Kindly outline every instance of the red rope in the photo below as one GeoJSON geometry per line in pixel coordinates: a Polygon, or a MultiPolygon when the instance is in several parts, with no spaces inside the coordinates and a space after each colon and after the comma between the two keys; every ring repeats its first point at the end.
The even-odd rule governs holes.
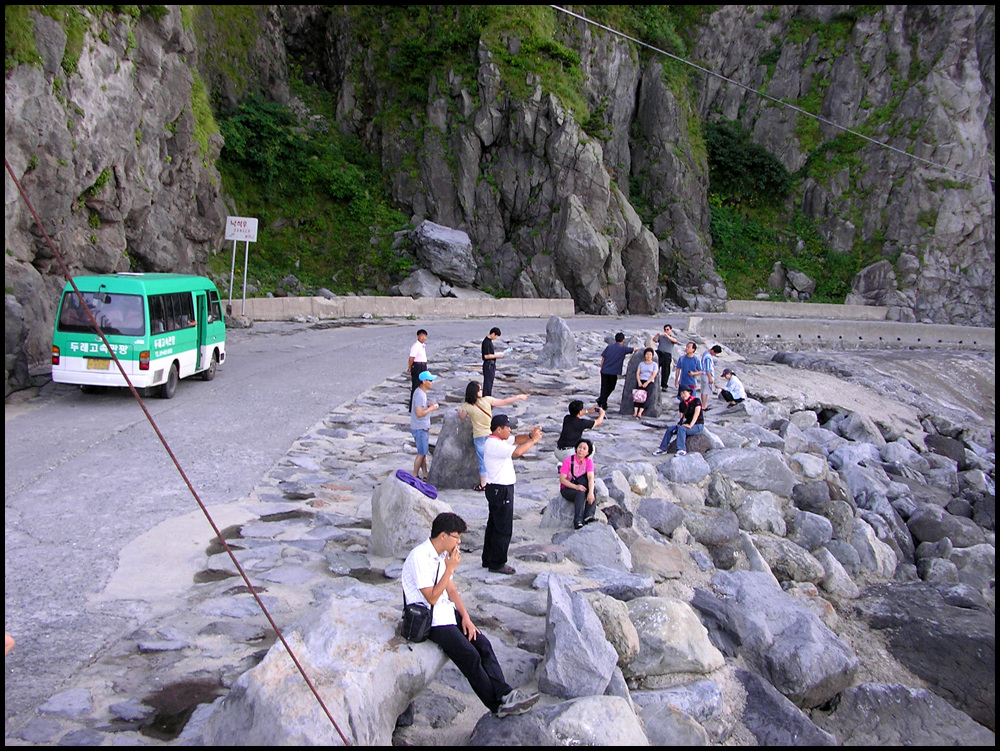
{"type": "Polygon", "coordinates": [[[341,730],[312,682],[253,586],[192,484],[146,406],[142,398],[128,377],[114,350],[110,345],[93,314],[76,285],[67,267],[46,231],[29,198],[14,174],[5,156],[5,166],[7,171],[25,202],[45,240],[61,268],[65,277],[79,299],[82,309],[86,311],[91,323],[120,372],[132,394],[193,497],[214,531],[217,539],[231,559],[254,599],[273,629],[307,685],[340,737],[346,747],[351,745],[341,730]]]}

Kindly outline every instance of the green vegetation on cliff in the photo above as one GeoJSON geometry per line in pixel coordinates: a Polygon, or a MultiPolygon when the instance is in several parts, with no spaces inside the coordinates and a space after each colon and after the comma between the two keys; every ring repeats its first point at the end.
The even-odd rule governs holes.
{"type": "MultiPolygon", "coordinates": [[[[331,122],[320,117],[305,128],[288,108],[255,97],[244,102],[236,111],[219,118],[225,144],[219,164],[227,193],[235,199],[240,214],[259,218],[261,229],[251,257],[250,276],[271,284],[292,273],[307,287],[324,287],[339,292],[386,285],[387,274],[407,263],[391,250],[392,233],[405,225],[405,217],[392,207],[384,190],[379,162],[354,140],[340,136],[331,122]]],[[[228,271],[228,254],[220,254],[212,260],[217,272],[228,271]]],[[[322,104],[319,94],[302,90],[318,106],[322,104]]]]}

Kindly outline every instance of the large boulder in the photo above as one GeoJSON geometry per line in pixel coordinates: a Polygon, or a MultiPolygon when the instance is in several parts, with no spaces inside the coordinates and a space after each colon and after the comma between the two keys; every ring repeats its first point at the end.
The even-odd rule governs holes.
{"type": "Polygon", "coordinates": [[[475,282],[477,266],[473,252],[472,243],[467,233],[425,220],[418,225],[410,236],[416,248],[416,255],[421,264],[438,276],[451,283],[468,286],[475,282]]]}
{"type": "Polygon", "coordinates": [[[525,714],[501,719],[487,713],[479,720],[468,743],[471,746],[610,746],[629,747],[650,745],[641,723],[626,699],[616,696],[589,696],[535,709],[525,714]]]}
{"type": "Polygon", "coordinates": [[[629,615],[640,636],[640,652],[624,669],[625,674],[640,681],[648,678],[679,673],[694,673],[707,674],[722,667],[726,663],[722,654],[709,640],[708,633],[691,606],[680,600],[664,597],[642,597],[628,601],[629,615]]]}
{"type": "Polygon", "coordinates": [[[392,473],[375,490],[372,497],[371,530],[369,553],[374,556],[404,558],[412,548],[429,537],[433,519],[439,514],[453,510],[449,505],[438,499],[431,499],[412,486],[400,480],[392,473]]]}
{"type": "Polygon", "coordinates": [[[866,683],[848,689],[841,693],[831,711],[815,713],[815,719],[818,725],[835,735],[840,745],[879,747],[890,746],[918,746],[995,745],[995,735],[930,691],[898,684],[866,683]]]}
{"type": "Polygon", "coordinates": [[[847,644],[838,637],[808,608],[785,593],[766,574],[748,571],[720,571],[712,578],[712,592],[697,589],[692,605],[701,611],[720,640],[744,658],[747,664],[799,707],[809,708],[821,705],[851,684],[859,666],[858,658],[847,644]]]}
{"type": "Polygon", "coordinates": [[[995,616],[980,593],[962,584],[948,584],[913,583],[872,586],[865,590],[855,604],[856,612],[874,629],[885,632],[890,653],[912,672],[927,682],[931,689],[981,724],[995,731],[995,616]]]}
{"type": "MultiPolygon", "coordinates": [[[[448,660],[442,651],[431,642],[412,644],[395,635],[400,618],[400,598],[381,590],[361,585],[352,596],[333,598],[284,631],[286,639],[351,745],[390,745],[396,720],[448,660]]],[[[341,739],[280,643],[276,643],[258,666],[242,675],[205,723],[203,732],[206,744],[234,746],[342,745],[341,739]]]]}
{"type": "Polygon", "coordinates": [[[470,489],[479,484],[478,461],[473,440],[471,422],[467,419],[462,419],[458,410],[448,410],[445,414],[431,457],[428,482],[438,488],[447,489],[470,489]]]}
{"type": "Polygon", "coordinates": [[[706,458],[712,470],[730,478],[748,490],[766,490],[782,497],[789,497],[796,482],[796,478],[787,465],[781,453],[775,449],[758,448],[756,449],[726,449],[710,452],[706,458]]]}
{"type": "Polygon", "coordinates": [[[565,577],[553,574],[548,577],[548,608],[545,633],[545,656],[539,678],[539,690],[564,699],[603,694],[610,681],[618,660],[618,653],[605,637],[604,627],[588,600],[583,594],[571,590],[565,577]]]}
{"type": "Polygon", "coordinates": [[[754,737],[760,746],[836,746],[836,737],[816,726],[809,717],[759,675],[745,670],[735,670],[736,677],[746,692],[740,721],[754,737]]]}
{"type": "Polygon", "coordinates": [[[558,534],[553,537],[553,542],[565,548],[569,557],[583,566],[602,566],[625,572],[632,572],[632,559],[627,547],[610,526],[599,523],[593,523],[571,532],[558,534]]]}

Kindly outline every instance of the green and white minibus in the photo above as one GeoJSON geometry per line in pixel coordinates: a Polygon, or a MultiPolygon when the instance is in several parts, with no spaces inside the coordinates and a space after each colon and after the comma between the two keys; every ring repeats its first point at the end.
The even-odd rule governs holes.
{"type": "MultiPolygon", "coordinates": [[[[199,373],[205,381],[214,378],[218,366],[225,361],[225,327],[217,288],[208,278],[188,275],[151,273],[118,273],[106,275],[74,277],[75,282],[133,385],[138,389],[157,388],[161,397],[171,399],[181,378],[199,373]]],[[[52,380],[58,383],[78,384],[84,387],[125,387],[126,384],[68,282],[64,288],[54,328],[52,351],[52,380]]]]}

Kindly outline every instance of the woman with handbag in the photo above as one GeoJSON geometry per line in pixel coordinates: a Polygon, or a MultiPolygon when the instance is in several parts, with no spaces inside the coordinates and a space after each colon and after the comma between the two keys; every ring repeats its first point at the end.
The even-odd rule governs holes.
{"type": "Polygon", "coordinates": [[[480,480],[478,485],[472,489],[484,493],[486,484],[486,471],[484,459],[484,450],[487,439],[491,432],[492,410],[494,406],[505,406],[528,398],[528,394],[520,394],[504,399],[497,399],[491,396],[483,396],[482,387],[478,382],[472,381],[467,386],[464,399],[459,414],[460,418],[468,417],[472,425],[473,439],[477,456],[480,480]]]}
{"type": "Polygon", "coordinates": [[[659,370],[659,365],[654,361],[655,351],[651,348],[646,348],[644,352],[644,360],[640,362],[636,371],[637,388],[633,390],[634,417],[639,418],[643,416],[650,388],[654,388],[659,370]]]}

